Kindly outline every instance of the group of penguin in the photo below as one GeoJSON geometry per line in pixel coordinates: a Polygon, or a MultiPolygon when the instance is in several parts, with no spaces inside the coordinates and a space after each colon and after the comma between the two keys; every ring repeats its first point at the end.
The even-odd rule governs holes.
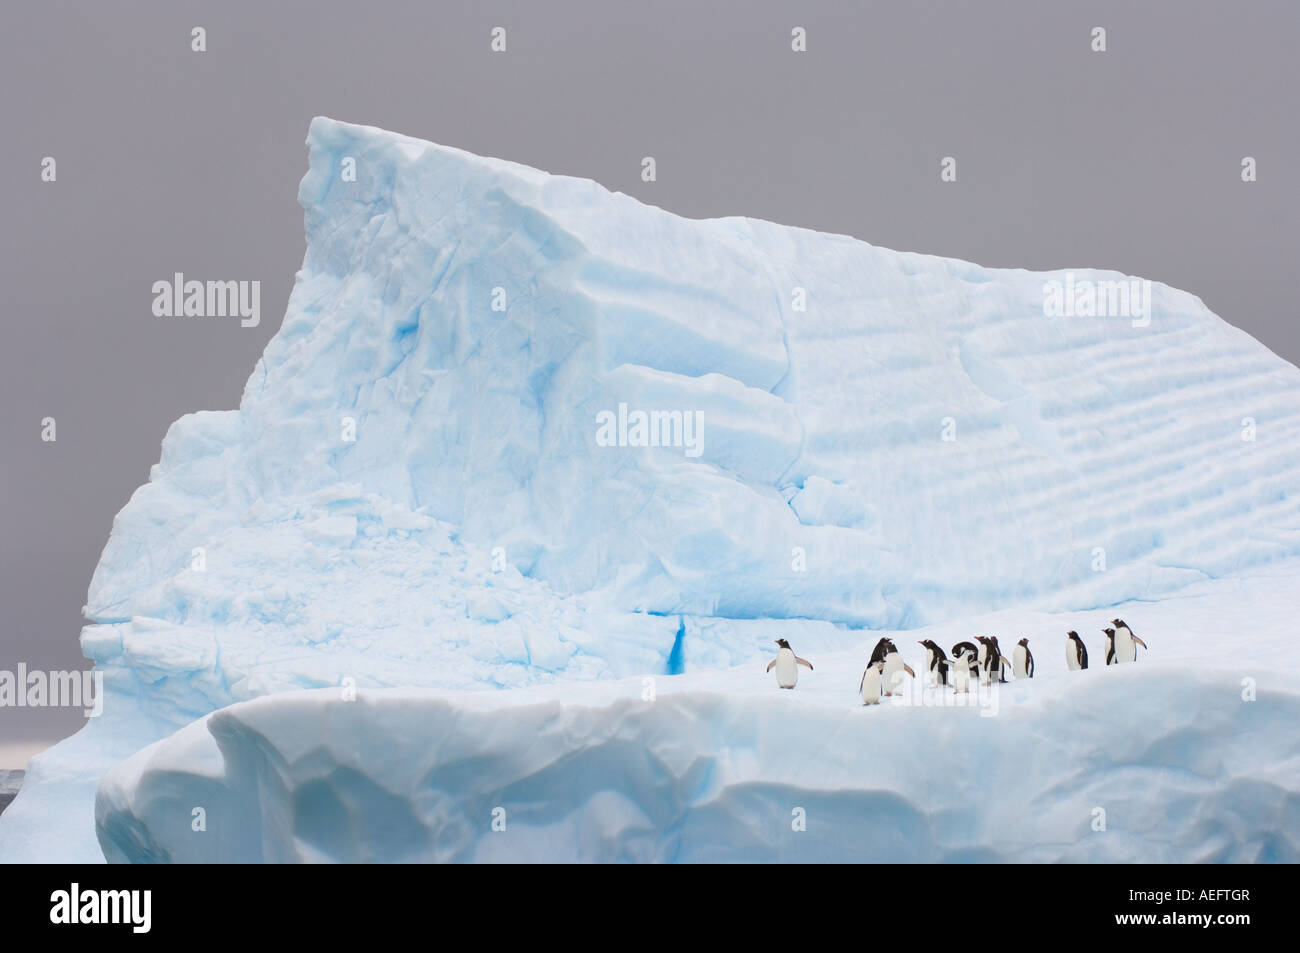
{"type": "MultiPolygon", "coordinates": [[[[926,650],[926,665],[930,686],[952,686],[957,693],[968,692],[972,681],[979,677],[984,685],[1006,681],[1006,669],[1010,668],[1017,679],[1033,678],[1035,665],[1028,638],[1020,638],[1009,661],[1002,653],[995,636],[976,636],[976,642],[962,641],[953,646],[951,660],[939,645],[928,639],[918,641],[926,650]]],[[[894,642],[883,636],[877,643],[861,679],[859,693],[864,705],[878,704],[882,696],[892,696],[903,673],[915,677],[915,671],[904,662],[894,642]]],[[[1104,628],[1107,665],[1136,661],[1137,646],[1148,647],[1122,619],[1113,619],[1112,627],[1104,628]]],[[[768,673],[775,669],[778,686],[784,689],[792,689],[797,685],[799,665],[813,669],[812,663],[796,655],[786,639],[777,639],[778,654],[767,666],[768,673]]],[[[1088,669],[1087,648],[1075,630],[1066,635],[1066,659],[1069,670],[1088,669]]]]}

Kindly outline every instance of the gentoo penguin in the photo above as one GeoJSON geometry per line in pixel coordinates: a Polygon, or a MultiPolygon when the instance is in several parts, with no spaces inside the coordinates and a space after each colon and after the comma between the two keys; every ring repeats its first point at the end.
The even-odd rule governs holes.
{"type": "Polygon", "coordinates": [[[968,693],[971,682],[976,675],[978,663],[977,649],[972,643],[962,642],[953,646],[953,659],[950,666],[953,689],[958,693],[968,693]]]}
{"type": "Polygon", "coordinates": [[[997,656],[997,671],[999,676],[999,680],[1004,683],[1008,681],[1006,674],[1008,669],[1012,667],[1012,662],[1002,654],[996,637],[990,637],[991,645],[997,656]]]}
{"type": "Polygon", "coordinates": [[[1021,638],[1013,651],[1013,673],[1017,679],[1033,677],[1034,669],[1034,660],[1028,646],[1029,638],[1021,638]]]}
{"type": "Polygon", "coordinates": [[[1145,650],[1146,644],[1140,638],[1136,636],[1123,620],[1115,619],[1111,621],[1115,628],[1115,651],[1117,662],[1128,662],[1135,661],[1137,657],[1136,645],[1140,644],[1145,650]]]}
{"type": "Polygon", "coordinates": [[[1102,629],[1105,636],[1105,664],[1108,666],[1113,664],[1117,664],[1115,645],[1115,630],[1111,628],[1102,629]]]}
{"type": "Polygon", "coordinates": [[[942,648],[932,640],[927,639],[919,642],[926,650],[926,668],[928,673],[930,685],[934,687],[948,685],[949,662],[942,648]]]}
{"type": "Polygon", "coordinates": [[[878,661],[883,661],[888,652],[892,642],[888,637],[881,637],[873,650],[868,664],[872,664],[878,661]]]}
{"type": "Polygon", "coordinates": [[[876,661],[868,665],[863,674],[859,691],[864,706],[868,705],[879,704],[882,692],[884,661],[876,661]]]}
{"type": "Polygon", "coordinates": [[[805,665],[810,671],[814,668],[807,660],[797,657],[786,639],[779,639],[775,641],[779,647],[778,656],[766,667],[769,672],[775,667],[779,687],[785,689],[793,689],[798,682],[797,665],[805,665]]]}
{"type": "Polygon", "coordinates": [[[890,641],[887,649],[887,653],[883,661],[883,670],[882,677],[886,696],[893,695],[899,691],[903,671],[914,677],[915,673],[902,659],[895,645],[890,641]]]}
{"type": "Polygon", "coordinates": [[[1068,668],[1072,670],[1082,670],[1088,668],[1088,656],[1086,648],[1076,631],[1069,631],[1067,635],[1066,655],[1068,668]]]}
{"type": "Polygon", "coordinates": [[[979,661],[983,679],[983,684],[987,685],[991,684],[993,678],[997,677],[1000,682],[1006,682],[1005,671],[1006,659],[1001,653],[996,637],[988,637],[980,636],[976,638],[980,644],[979,661]]]}

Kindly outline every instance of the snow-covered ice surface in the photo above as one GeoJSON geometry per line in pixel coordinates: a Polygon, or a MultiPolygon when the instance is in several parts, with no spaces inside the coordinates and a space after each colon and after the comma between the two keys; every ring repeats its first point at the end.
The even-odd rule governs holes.
{"type": "MultiPolygon", "coordinates": [[[[485,692],[388,689],[346,700],[338,689],[289,692],[236,704],[182,729],[109,771],[98,792],[97,819],[105,854],[114,861],[846,861],[1231,862],[1300,860],[1300,706],[1290,672],[1276,669],[1289,650],[1295,603],[1289,575],[1199,586],[1193,596],[1122,607],[1151,649],[1134,664],[1066,671],[1064,631],[1076,626],[1100,656],[1100,614],[1065,616],[1012,609],[974,620],[977,630],[1030,635],[1036,677],[961,698],[950,692],[906,689],[900,703],[862,708],[855,689],[871,644],[817,658],[793,692],[778,690],[762,659],[725,671],[485,692]],[[204,807],[206,831],[192,828],[195,805],[204,807]],[[1253,638],[1237,637],[1247,619],[1253,638]],[[1226,658],[1220,645],[1241,646],[1226,658]]],[[[967,623],[947,623],[894,636],[919,671],[922,637],[947,646],[967,636],[967,623]]]]}
{"type": "MultiPolygon", "coordinates": [[[[1226,640],[1266,678],[1280,668],[1291,677],[1220,724],[1245,731],[1288,713],[1296,664],[1276,646],[1289,614],[1246,604],[1241,623],[1213,631],[1177,610],[1194,591],[1266,578],[1274,600],[1291,596],[1300,546],[1300,372],[1182,292],[1153,283],[1151,318],[1045,318],[1043,282],[1066,274],[990,269],[743,218],[688,221],[596,185],[371,129],[317,118],[309,133],[310,167],[300,186],[309,246],[282,325],[250,377],[238,411],[194,413],[171,426],[149,480],[119,513],[90,587],[81,646],[106,677],[105,714],[31,762],[22,793],[0,819],[0,860],[86,860],[99,856],[91,810],[105,770],[214,711],[264,696],[357,683],[374,714],[430,709],[476,721],[506,757],[510,740],[490,729],[540,699],[581,698],[589,732],[643,674],[687,673],[648,710],[619,709],[627,746],[687,724],[719,791],[742,761],[758,792],[795,785],[771,747],[745,747],[772,705],[804,706],[819,737],[846,716],[822,666],[790,698],[754,698],[743,677],[782,634],[806,656],[841,652],[850,691],[876,630],[941,625],[967,639],[987,612],[1034,612],[1036,652],[1072,626],[1091,639],[1116,603],[1144,638],[1156,606],[1176,614],[1178,635],[1129,671],[1088,673],[1100,693],[1131,682],[1188,714],[1212,685],[1236,683],[1208,647],[1226,640]],[[600,446],[597,414],[633,410],[693,413],[703,423],[701,448],[600,446]],[[344,157],[356,159],[357,181],[341,178],[344,157]]],[[[1085,760],[1116,741],[1081,680],[960,730],[936,719],[951,712],[883,711],[919,752],[939,753],[905,796],[915,811],[954,802],[966,777],[1018,778],[1014,753],[1033,736],[1085,760]],[[1004,767],[946,768],[978,752],[1010,759],[1004,767]]],[[[573,808],[554,824],[583,823],[593,853],[630,854],[622,811],[643,811],[648,830],[673,813],[606,779],[591,814],[573,808]],[[600,803],[615,817],[604,840],[600,803]]],[[[809,789],[871,791],[888,761],[842,753],[809,789]]],[[[297,695],[224,711],[215,725],[267,717],[269,750],[286,743],[275,713],[314,709],[297,695]]],[[[1215,781],[1249,778],[1291,799],[1297,766],[1280,755],[1215,781]]],[[[1126,693],[1133,712],[1173,731],[1149,739],[1174,775],[1187,731],[1126,693]]],[[[1192,823],[1166,847],[1171,856],[1245,856],[1192,823]]],[[[659,830],[639,842],[654,856],[710,856],[708,848],[659,830]]],[[[118,777],[114,790],[147,820],[150,794],[118,777]]],[[[935,833],[931,856],[947,856],[959,839],[935,833]]],[[[1286,857],[1292,835],[1252,849],[1286,857]]],[[[1038,796],[1074,796],[1068,777],[1038,796]]],[[[448,854],[478,853],[467,833],[448,854]]],[[[1056,650],[1039,655],[1044,688],[1056,650]]],[[[1075,281],[1123,277],[1074,269],[1075,281]]],[[[456,771],[468,790],[491,781],[456,771]]]]}

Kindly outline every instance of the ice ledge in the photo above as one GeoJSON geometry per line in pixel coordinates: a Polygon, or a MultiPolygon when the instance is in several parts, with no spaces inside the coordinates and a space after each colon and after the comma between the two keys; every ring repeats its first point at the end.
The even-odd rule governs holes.
{"type": "Polygon", "coordinates": [[[1243,704],[1233,677],[1138,665],[1046,678],[1002,688],[994,718],[973,707],[860,708],[845,697],[780,692],[749,670],[661,680],[652,699],[643,680],[466,695],[394,689],[345,700],[337,689],[287,693],[230,706],[139,752],[105,776],[96,801],[97,838],[110,862],[808,861],[1163,862],[1287,860],[1300,858],[1295,826],[1277,822],[1295,802],[1277,745],[1300,715],[1297,696],[1264,690],[1254,704],[1243,704]],[[193,830],[198,805],[207,829],[193,830]],[[1105,830],[1094,827],[1101,807],[1105,830]]]}

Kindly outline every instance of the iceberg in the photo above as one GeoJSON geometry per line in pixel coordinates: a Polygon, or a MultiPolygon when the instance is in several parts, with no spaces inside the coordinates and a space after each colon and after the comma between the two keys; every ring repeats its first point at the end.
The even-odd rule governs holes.
{"type": "MultiPolygon", "coordinates": [[[[863,659],[880,633],[939,628],[963,639],[1015,612],[1050,646],[1070,627],[1092,636],[1119,604],[1144,638],[1156,607],[1230,603],[1241,584],[1293,590],[1300,544],[1300,372],[1184,292],[1153,282],[1142,319],[1055,313],[1049,286],[1128,282],[1116,272],[997,270],[751,219],[686,220],[595,184],[366,127],[317,117],[307,137],[311,163],[299,189],[308,245],[282,324],[248,379],[238,410],[190,414],[171,425],[149,479],[119,513],[90,585],[80,645],[105,678],[105,714],[31,762],[21,793],[0,818],[0,860],[283,859],[396,859],[392,830],[364,832],[369,808],[390,803],[409,827],[411,857],[446,859],[547,856],[655,859],[782,856],[774,833],[744,833],[800,784],[843,817],[933,812],[948,819],[905,854],[914,859],[1079,857],[1043,828],[1026,829],[1016,851],[998,845],[996,816],[958,805],[956,787],[925,803],[955,757],[992,784],[1014,785],[1026,739],[1047,732],[1056,757],[1096,758],[1117,739],[1126,700],[1148,727],[1122,741],[1126,758],[1157,757],[1169,773],[1192,751],[1198,698],[1217,691],[1218,731],[1270,730],[1295,711],[1290,687],[1271,688],[1242,711],[1236,679],[1296,666],[1276,648],[1280,615],[1257,598],[1230,628],[1208,633],[1195,613],[1180,615],[1151,661],[1058,685],[1054,648],[1002,718],[943,728],[938,710],[887,712],[899,740],[941,756],[888,786],[868,745],[796,779],[782,763],[799,731],[866,744],[841,697],[822,705],[753,698],[748,679],[777,635],[831,662],[851,700],[863,659]],[[219,814],[244,816],[262,792],[243,783],[265,762],[280,765],[275,816],[259,816],[260,841],[181,845],[161,813],[204,792],[219,814]],[[527,786],[525,770],[540,772],[528,838],[480,841],[466,826],[505,785],[527,786]],[[1215,674],[1210,646],[1227,637],[1255,669],[1215,674]],[[1096,703],[1121,709],[1074,735],[1070,713],[1096,703]],[[547,790],[586,790],[584,806],[542,806],[547,790]],[[628,692],[653,677],[660,701],[642,710],[628,692]],[[800,715],[776,734],[773,704],[797,706],[800,715]],[[335,818],[348,830],[300,832],[335,818]]],[[[1148,829],[1173,857],[1294,857],[1297,774],[1281,753],[1251,746],[1229,771],[1179,795],[1212,819],[1229,783],[1267,785],[1273,815],[1148,829]]],[[[1043,770],[1006,804],[1026,810],[1065,796],[1071,777],[1043,770]]]]}

